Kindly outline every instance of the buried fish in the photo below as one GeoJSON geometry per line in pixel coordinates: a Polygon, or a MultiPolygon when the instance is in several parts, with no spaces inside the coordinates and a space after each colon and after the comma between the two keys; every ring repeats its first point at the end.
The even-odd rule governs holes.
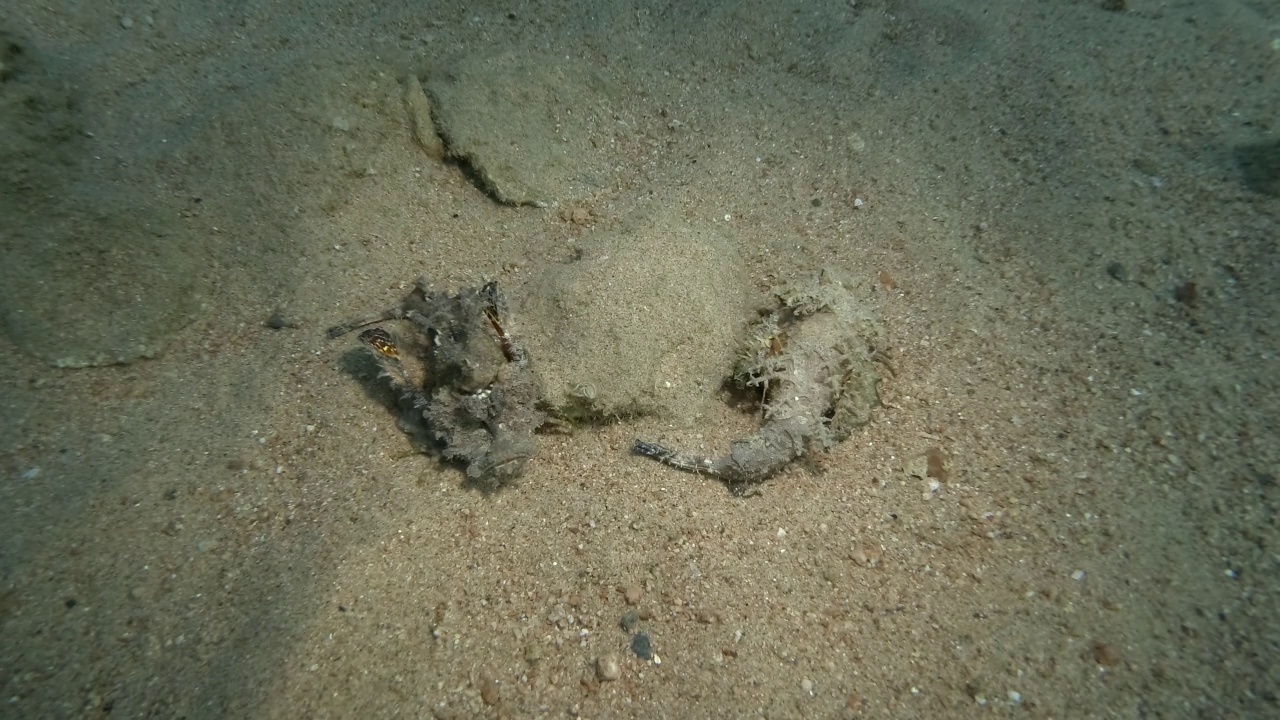
{"type": "Polygon", "coordinates": [[[812,450],[827,450],[850,435],[853,430],[869,422],[871,409],[879,404],[877,364],[884,362],[876,347],[881,335],[880,327],[864,304],[832,272],[826,271],[776,290],[779,306],[751,328],[752,344],[735,365],[734,380],[739,387],[760,389],[763,400],[763,425],[756,433],[733,442],[727,455],[697,456],[638,439],[632,451],[681,470],[718,477],[740,492],[747,484],[761,482],[812,450]]]}

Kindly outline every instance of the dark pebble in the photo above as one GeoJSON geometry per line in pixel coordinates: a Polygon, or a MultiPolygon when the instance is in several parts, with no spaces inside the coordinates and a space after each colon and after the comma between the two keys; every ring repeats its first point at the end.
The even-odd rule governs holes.
{"type": "Polygon", "coordinates": [[[1195,282],[1191,281],[1187,281],[1174,288],[1174,298],[1180,303],[1189,307],[1194,307],[1197,305],[1200,293],[1195,282]]]}
{"type": "Polygon", "coordinates": [[[650,639],[646,633],[637,633],[632,638],[630,645],[631,650],[640,658],[647,661],[652,660],[653,654],[650,639]]]}
{"type": "Polygon", "coordinates": [[[277,330],[284,329],[298,329],[299,323],[284,315],[282,311],[277,309],[264,321],[264,325],[269,328],[277,330]]]}
{"type": "Polygon", "coordinates": [[[624,614],[620,620],[620,625],[623,630],[627,632],[631,632],[636,628],[640,621],[639,615],[636,612],[632,611],[624,614]]]}

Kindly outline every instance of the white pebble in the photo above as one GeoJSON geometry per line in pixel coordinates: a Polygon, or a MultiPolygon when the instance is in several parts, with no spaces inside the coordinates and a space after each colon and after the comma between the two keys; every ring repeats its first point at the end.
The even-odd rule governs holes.
{"type": "Polygon", "coordinates": [[[1071,575],[1071,579],[1078,581],[1083,579],[1086,575],[1085,571],[1081,570],[1075,570],[1071,575]]]}
{"type": "Polygon", "coordinates": [[[598,678],[602,681],[611,681],[619,679],[621,675],[621,669],[619,660],[614,656],[611,655],[598,658],[596,670],[598,678]]]}
{"type": "Polygon", "coordinates": [[[811,696],[814,695],[814,685],[813,681],[808,678],[803,678],[801,682],[801,688],[804,693],[811,696]]]}
{"type": "Polygon", "coordinates": [[[131,17],[126,15],[119,18],[119,23],[122,28],[127,30],[133,27],[134,21],[131,17]]]}

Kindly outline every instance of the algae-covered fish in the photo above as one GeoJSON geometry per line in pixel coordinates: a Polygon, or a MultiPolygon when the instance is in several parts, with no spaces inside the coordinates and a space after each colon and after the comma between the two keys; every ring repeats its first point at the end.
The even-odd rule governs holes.
{"type": "Polygon", "coordinates": [[[637,439],[632,449],[638,454],[650,457],[680,470],[715,476],[735,487],[764,480],[813,449],[827,450],[869,421],[872,408],[879,404],[876,346],[882,333],[872,314],[841,279],[827,271],[776,290],[778,307],[751,328],[752,343],[735,366],[734,380],[740,387],[762,389],[764,423],[756,433],[733,442],[727,455],[701,456],[676,451],[652,442],[637,439]]]}

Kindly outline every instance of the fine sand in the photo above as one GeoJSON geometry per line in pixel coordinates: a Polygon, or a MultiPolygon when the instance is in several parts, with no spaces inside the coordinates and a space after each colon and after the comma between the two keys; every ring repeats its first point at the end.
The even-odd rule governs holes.
{"type": "Polygon", "coordinates": [[[1280,125],[1280,5],[1263,0],[856,0],[657,3],[289,1],[53,3],[14,0],[0,10],[0,581],[0,718],[1256,718],[1280,716],[1280,125]],[[353,336],[327,338],[329,325],[397,304],[421,274],[443,287],[577,288],[625,299],[574,322],[594,348],[555,347],[556,325],[541,325],[537,341],[563,389],[606,397],[625,362],[672,407],[655,415],[594,413],[594,423],[547,432],[521,479],[484,493],[405,434],[353,336]],[[881,405],[851,437],[737,496],[715,478],[685,474],[629,452],[636,437],[711,456],[759,427],[755,406],[723,385],[725,367],[771,288],[827,267],[853,279],[883,325],[881,405]],[[681,258],[681,237],[711,238],[733,265],[695,272],[681,258]],[[441,160],[421,103],[437,101],[455,149],[471,141],[479,155],[441,160]],[[572,376],[588,352],[615,364],[583,381],[572,376]],[[573,262],[595,263],[600,274],[565,277],[573,262]]]}

